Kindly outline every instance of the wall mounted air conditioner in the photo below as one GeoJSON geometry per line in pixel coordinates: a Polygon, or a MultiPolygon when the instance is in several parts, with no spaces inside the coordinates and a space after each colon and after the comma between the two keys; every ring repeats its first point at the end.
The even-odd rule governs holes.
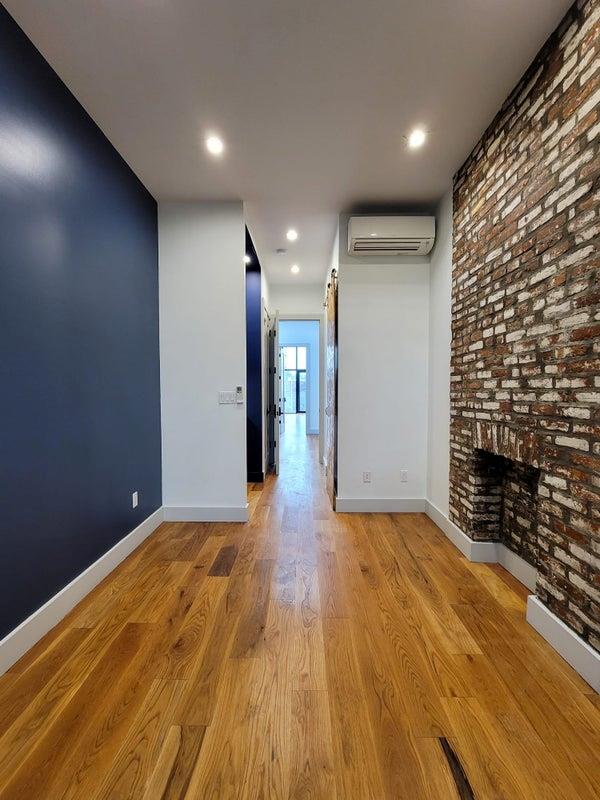
{"type": "Polygon", "coordinates": [[[431,250],[435,240],[435,218],[431,216],[356,216],[349,219],[348,228],[348,254],[355,256],[387,256],[410,255],[427,255],[431,250]]]}

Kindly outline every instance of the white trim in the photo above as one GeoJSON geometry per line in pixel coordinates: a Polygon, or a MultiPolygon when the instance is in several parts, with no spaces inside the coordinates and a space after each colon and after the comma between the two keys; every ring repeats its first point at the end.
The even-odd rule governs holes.
{"type": "Polygon", "coordinates": [[[61,620],[96,586],[146,539],[164,521],[162,506],[154,512],[140,524],[33,613],[16,628],[0,641],[0,676],[7,670],[25,653],[61,620]]]}
{"type": "Polygon", "coordinates": [[[482,542],[474,541],[461,530],[441,511],[430,501],[426,501],[426,513],[432,520],[469,561],[483,563],[496,563],[498,559],[497,547],[495,542],[482,542]]]}
{"type": "Polygon", "coordinates": [[[427,501],[422,498],[344,498],[336,497],[336,512],[381,513],[406,513],[425,512],[427,501]]]}
{"type": "Polygon", "coordinates": [[[498,561],[502,566],[531,591],[535,591],[537,579],[537,569],[507,547],[501,543],[497,543],[498,561]]]}
{"type": "Polygon", "coordinates": [[[164,521],[207,522],[248,522],[248,504],[238,506],[203,507],[189,506],[164,506],[164,521]]]}
{"type": "Polygon", "coordinates": [[[584,641],[570,628],[552,612],[534,595],[528,596],[526,618],[528,622],[591,686],[596,692],[600,692],[600,654],[584,641]]]}
{"type": "MultiPolygon", "coordinates": [[[[542,603],[533,593],[528,597],[526,617],[527,621],[596,691],[600,693],[600,654],[589,645],[542,603]]],[[[500,542],[475,542],[462,531],[442,512],[431,502],[427,500],[427,514],[432,520],[470,561],[493,563],[499,563],[529,589],[535,591],[537,572],[535,568],[500,542]]]]}
{"type": "Polygon", "coordinates": [[[537,576],[537,570],[521,557],[499,542],[478,542],[471,539],[460,529],[438,508],[431,502],[427,501],[427,514],[469,561],[483,563],[499,563],[530,590],[535,591],[537,576]]]}

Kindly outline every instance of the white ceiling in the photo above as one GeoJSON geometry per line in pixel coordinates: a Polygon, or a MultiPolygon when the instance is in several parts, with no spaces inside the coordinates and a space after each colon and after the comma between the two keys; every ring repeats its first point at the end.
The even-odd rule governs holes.
{"type": "Polygon", "coordinates": [[[436,201],[511,89],[570,4],[570,0],[95,0],[3,0],[5,5],[156,198],[239,198],[245,202],[248,224],[263,265],[272,283],[322,281],[328,267],[337,214],[356,203],[430,203],[436,201]],[[207,156],[203,144],[205,131],[217,131],[226,140],[226,155],[217,161],[207,156]],[[426,145],[418,152],[408,151],[402,137],[419,123],[431,131],[426,145]],[[284,239],[289,226],[297,227],[300,237],[293,246],[284,239]],[[290,264],[299,263],[300,275],[290,275],[290,264]],[[284,256],[274,254],[277,247],[289,248],[284,256]]]}

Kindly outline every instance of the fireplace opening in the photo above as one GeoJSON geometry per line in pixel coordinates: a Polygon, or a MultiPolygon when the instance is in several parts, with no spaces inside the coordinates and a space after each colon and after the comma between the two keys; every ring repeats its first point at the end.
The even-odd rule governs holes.
{"type": "Polygon", "coordinates": [[[540,476],[540,470],[530,465],[504,457],[482,449],[474,450],[473,539],[495,539],[500,541],[531,564],[537,567],[538,557],[537,520],[538,487],[540,476]]]}

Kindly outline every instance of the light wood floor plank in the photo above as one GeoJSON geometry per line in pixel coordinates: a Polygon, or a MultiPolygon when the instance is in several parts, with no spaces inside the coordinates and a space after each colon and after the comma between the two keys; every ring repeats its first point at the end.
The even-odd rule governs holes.
{"type": "Polygon", "coordinates": [[[384,784],[380,766],[380,759],[384,760],[384,754],[377,752],[367,704],[367,695],[362,680],[352,638],[350,620],[338,618],[327,618],[323,622],[329,698],[334,748],[334,768],[338,797],[359,797],[368,800],[377,800],[385,796],[384,784]]]}
{"type": "Polygon", "coordinates": [[[153,682],[141,708],[110,767],[96,796],[97,800],[134,800],[145,796],[151,774],[164,746],[164,737],[178,700],[185,688],[183,681],[157,679],[153,682]]]}
{"type": "Polygon", "coordinates": [[[338,797],[335,784],[334,763],[328,700],[327,693],[319,690],[293,690],[291,705],[291,745],[289,783],[289,800],[305,800],[309,798],[330,798],[334,800],[338,797]]]}

